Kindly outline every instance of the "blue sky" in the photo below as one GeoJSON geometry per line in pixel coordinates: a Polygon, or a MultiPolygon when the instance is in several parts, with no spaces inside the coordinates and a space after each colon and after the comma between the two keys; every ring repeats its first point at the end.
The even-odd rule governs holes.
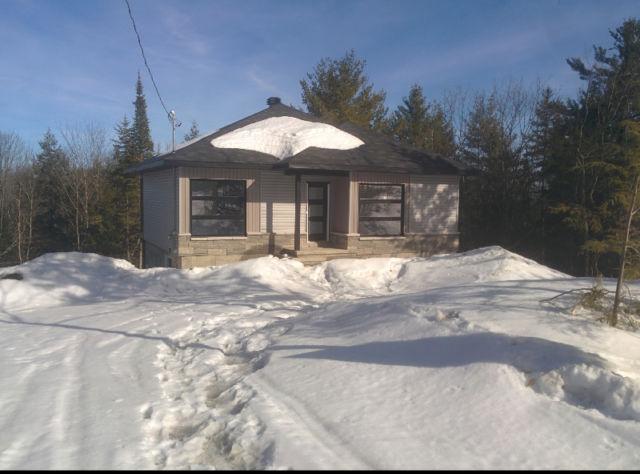
{"type": "MultiPolygon", "coordinates": [[[[489,89],[494,83],[516,78],[530,84],[540,79],[564,95],[574,94],[580,82],[564,61],[571,56],[590,58],[593,44],[610,46],[609,30],[631,16],[640,16],[640,0],[586,1],[539,0],[513,1],[307,0],[216,1],[212,0],[130,0],[146,53],[167,106],[176,109],[184,124],[176,136],[181,139],[194,118],[202,131],[210,131],[263,108],[267,96],[278,95],[288,104],[301,105],[299,81],[323,57],[340,57],[350,48],[367,61],[367,74],[376,87],[387,90],[387,105],[394,109],[413,83],[421,84],[429,98],[439,98],[445,90],[460,87],[472,90],[489,89]]],[[[154,141],[165,144],[171,141],[169,124],[147,76],[123,0],[0,0],[0,130],[17,132],[34,145],[48,127],[54,130],[88,120],[111,130],[124,114],[131,115],[137,71],[142,72],[154,141]]]]}

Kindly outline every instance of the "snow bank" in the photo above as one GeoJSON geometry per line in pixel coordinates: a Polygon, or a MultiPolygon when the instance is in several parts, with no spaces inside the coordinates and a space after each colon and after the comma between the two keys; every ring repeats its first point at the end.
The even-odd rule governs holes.
{"type": "Polygon", "coordinates": [[[4,389],[0,393],[0,468],[43,469],[273,468],[434,469],[632,468],[639,465],[640,413],[640,335],[581,320],[540,306],[541,299],[584,283],[495,246],[470,252],[428,258],[336,260],[309,268],[294,260],[265,257],[223,266],[182,270],[159,268],[140,271],[125,261],[78,253],[49,254],[19,267],[0,269],[0,275],[19,271],[25,280],[0,280],[0,380],[4,389]]]}
{"type": "Polygon", "coordinates": [[[45,306],[54,306],[62,303],[86,301],[88,299],[96,299],[129,288],[135,290],[141,283],[135,277],[141,273],[128,261],[105,257],[95,254],[74,252],[46,254],[19,266],[0,269],[0,274],[18,272],[24,276],[23,280],[0,280],[0,310],[23,309],[45,306]]]}
{"type": "Polygon", "coordinates": [[[360,139],[337,128],[327,124],[307,121],[292,117],[286,116],[282,117],[273,117],[239,128],[212,140],[211,143],[214,147],[243,149],[265,153],[281,159],[293,156],[307,148],[313,147],[342,150],[352,149],[365,144],[360,139]]]}
{"type": "Polygon", "coordinates": [[[317,276],[325,279],[331,286],[334,292],[343,297],[360,297],[364,294],[370,295],[375,292],[380,293],[388,293],[390,285],[397,279],[398,275],[408,259],[394,258],[370,258],[368,259],[339,259],[327,262],[317,267],[317,276]]]}
{"type": "Polygon", "coordinates": [[[321,302],[333,297],[356,298],[378,294],[419,292],[431,288],[480,282],[568,278],[568,276],[498,247],[490,247],[459,254],[450,254],[424,258],[382,258],[333,260],[314,267],[306,267],[298,261],[267,256],[229,265],[181,270],[162,268],[139,270],[125,260],[114,259],[92,254],[74,252],[46,254],[23,265],[2,269],[0,275],[19,271],[25,280],[0,280],[0,309],[11,310],[53,306],[62,304],[125,299],[139,294],[156,297],[197,295],[205,299],[215,291],[220,294],[220,282],[225,281],[224,289],[230,294],[249,288],[258,293],[273,291],[292,297],[311,298],[321,302]]]}
{"type": "Polygon", "coordinates": [[[557,271],[497,246],[492,246],[478,249],[458,254],[437,255],[426,259],[422,258],[407,260],[398,275],[397,281],[392,283],[391,289],[395,291],[421,291],[430,288],[486,282],[530,280],[565,279],[571,277],[561,272],[557,271]]]}
{"type": "Polygon", "coordinates": [[[237,295],[250,290],[257,299],[261,294],[277,292],[285,297],[326,298],[327,281],[309,278],[309,268],[298,261],[267,256],[224,266],[180,270],[169,268],[138,269],[127,261],[87,253],[69,252],[46,254],[22,265],[0,269],[0,275],[17,272],[24,276],[23,280],[0,279],[0,310],[24,310],[42,307],[52,307],[67,304],[81,304],[111,300],[116,301],[136,297],[146,297],[150,299],[179,298],[186,299],[197,297],[203,302],[211,302],[215,299],[214,295],[237,295]]]}
{"type": "Polygon", "coordinates": [[[585,408],[595,409],[607,416],[616,419],[640,421],[640,388],[633,381],[602,368],[581,364],[566,367],[546,373],[535,381],[533,388],[537,391],[552,398],[585,408]]]}

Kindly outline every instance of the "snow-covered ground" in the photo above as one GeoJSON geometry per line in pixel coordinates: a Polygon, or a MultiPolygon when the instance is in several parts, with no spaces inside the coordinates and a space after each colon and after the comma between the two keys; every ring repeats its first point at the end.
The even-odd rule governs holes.
{"type": "Polygon", "coordinates": [[[25,280],[0,280],[0,468],[631,468],[640,466],[640,334],[599,324],[587,315],[575,316],[557,306],[539,302],[564,290],[590,287],[593,281],[569,277],[494,246],[463,254],[411,259],[337,260],[313,267],[304,267],[297,261],[267,257],[220,267],[182,271],[170,269],[138,270],[125,262],[83,253],[49,254],[14,269],[0,269],[0,275],[19,270],[25,280]]]}

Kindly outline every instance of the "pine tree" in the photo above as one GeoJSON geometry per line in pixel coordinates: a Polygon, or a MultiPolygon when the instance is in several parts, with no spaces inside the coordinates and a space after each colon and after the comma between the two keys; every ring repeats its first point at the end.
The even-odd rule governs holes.
{"type": "Polygon", "coordinates": [[[402,103],[393,114],[390,121],[390,127],[392,135],[400,142],[435,153],[450,157],[455,154],[455,144],[453,127],[450,121],[446,118],[441,106],[436,103],[431,104],[425,99],[422,88],[415,83],[410,89],[409,96],[404,98],[402,103]]]}
{"type": "Polygon", "coordinates": [[[136,161],[140,161],[153,156],[153,146],[147,113],[147,106],[140,74],[138,74],[138,78],[136,84],[136,98],[133,103],[134,107],[134,117],[132,127],[131,126],[133,141],[133,154],[136,161]]]}
{"type": "Polygon", "coordinates": [[[317,116],[336,124],[348,121],[366,128],[379,129],[383,128],[387,110],[384,105],[386,94],[383,90],[376,91],[364,73],[365,61],[356,57],[352,49],[341,59],[324,58],[316,66],[313,72],[307,74],[307,78],[300,81],[302,89],[302,100],[309,113],[317,116]]]}
{"type": "Polygon", "coordinates": [[[519,122],[525,114],[526,97],[515,88],[508,88],[502,93],[495,91],[488,96],[482,95],[476,97],[466,124],[461,145],[461,158],[468,165],[480,171],[480,175],[466,180],[462,189],[461,204],[465,219],[461,224],[465,248],[494,244],[498,244],[510,249],[522,252],[524,246],[533,240],[537,223],[533,216],[535,208],[533,202],[534,174],[523,148],[523,137],[516,133],[514,124],[519,122]],[[514,113],[503,113],[509,109],[514,113]]]}
{"type": "MultiPolygon", "coordinates": [[[[625,156],[625,139],[628,121],[637,122],[640,117],[640,21],[634,19],[626,21],[611,34],[614,41],[614,48],[594,47],[594,66],[587,67],[580,58],[571,58],[567,62],[586,84],[576,99],[566,101],[564,119],[559,125],[559,133],[565,145],[555,148],[562,150],[546,158],[546,168],[550,170],[549,191],[550,209],[562,218],[562,224],[573,237],[576,249],[576,257],[582,260],[581,268],[575,273],[593,275],[601,272],[607,275],[618,274],[621,236],[625,228],[627,207],[624,203],[634,179],[625,156]]],[[[640,263],[636,263],[628,269],[632,272],[640,272],[640,263]]]]}
{"type": "Polygon", "coordinates": [[[188,133],[184,135],[184,141],[189,141],[194,139],[201,135],[196,121],[194,120],[193,119],[191,126],[191,127],[188,133]]]}
{"type": "Polygon", "coordinates": [[[153,147],[147,114],[147,106],[139,73],[136,85],[136,98],[134,102],[134,116],[132,124],[126,117],[116,128],[117,137],[114,143],[113,162],[110,175],[114,194],[112,207],[114,228],[105,230],[107,235],[114,235],[114,241],[117,242],[118,254],[133,263],[142,265],[142,232],[140,218],[140,180],[138,176],[131,176],[124,174],[128,168],[153,155],[153,147]]]}
{"type": "Polygon", "coordinates": [[[138,263],[141,250],[140,203],[139,177],[125,175],[126,169],[138,162],[140,157],[137,153],[136,137],[134,127],[125,116],[121,122],[116,127],[116,138],[114,142],[113,162],[111,172],[111,178],[113,194],[112,217],[113,228],[107,229],[107,234],[114,236],[112,241],[117,242],[116,249],[118,256],[125,258],[133,263],[138,263]]]}
{"type": "Polygon", "coordinates": [[[576,258],[578,248],[573,231],[569,230],[563,221],[564,217],[555,212],[552,204],[573,195],[572,184],[565,179],[573,175],[569,169],[573,166],[566,161],[568,143],[566,139],[568,112],[564,102],[556,97],[552,89],[546,87],[541,92],[536,104],[530,130],[526,137],[526,155],[532,169],[534,186],[533,188],[539,224],[537,231],[537,257],[547,263],[571,273],[577,273],[576,258]]]}
{"type": "Polygon", "coordinates": [[[68,212],[64,205],[65,199],[64,180],[60,178],[69,172],[69,161],[60,147],[55,136],[49,129],[47,131],[39,143],[40,151],[37,155],[34,165],[36,188],[40,197],[36,205],[35,232],[35,245],[40,253],[71,250],[72,238],[68,218],[68,212]]]}

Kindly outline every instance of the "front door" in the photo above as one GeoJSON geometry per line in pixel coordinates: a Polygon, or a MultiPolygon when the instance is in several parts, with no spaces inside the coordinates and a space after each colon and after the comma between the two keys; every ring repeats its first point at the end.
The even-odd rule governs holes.
{"type": "Polygon", "coordinates": [[[308,241],[325,241],[327,238],[327,183],[308,183],[308,241]]]}

